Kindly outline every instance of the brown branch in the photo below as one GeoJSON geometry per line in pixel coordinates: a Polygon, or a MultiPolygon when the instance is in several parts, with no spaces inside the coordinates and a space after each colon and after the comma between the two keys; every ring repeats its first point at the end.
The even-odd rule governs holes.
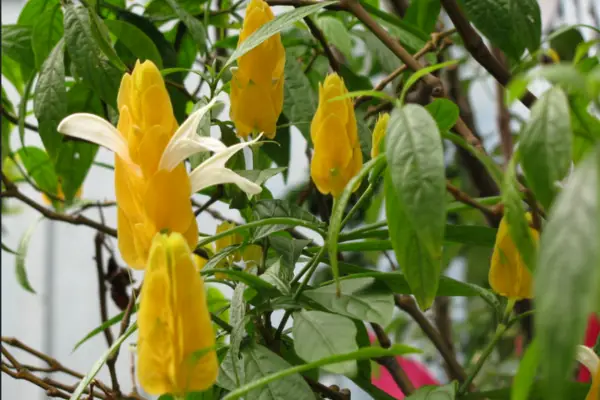
{"type": "Polygon", "coordinates": [[[346,394],[339,390],[339,387],[335,386],[335,385],[328,387],[324,385],[317,381],[315,381],[307,377],[303,377],[309,385],[313,391],[322,395],[324,399],[339,400],[350,400],[349,394],[346,394]]]}
{"type": "Polygon", "coordinates": [[[117,233],[116,229],[107,226],[90,219],[82,215],[73,215],[58,213],[43,206],[22,193],[15,184],[2,173],[2,181],[7,189],[0,194],[0,198],[15,198],[19,200],[33,208],[49,219],[66,222],[75,225],[85,225],[113,237],[117,237],[117,233]]]}
{"type": "Polygon", "coordinates": [[[498,217],[498,209],[493,209],[486,206],[478,202],[467,194],[468,193],[463,192],[458,188],[454,186],[448,181],[446,183],[446,189],[455,199],[455,200],[479,210],[486,216],[494,218],[498,217]]]}
{"type": "MultiPolygon", "coordinates": [[[[12,114],[2,106],[0,106],[1,112],[4,117],[10,122],[15,125],[18,125],[19,121],[18,117],[12,114]]],[[[25,128],[36,132],[39,132],[39,128],[37,126],[27,123],[29,122],[24,122],[24,124],[25,128]]]]}
{"type": "MultiPolygon", "coordinates": [[[[410,393],[414,392],[415,388],[405,372],[400,366],[396,358],[391,356],[386,356],[374,359],[378,363],[387,369],[397,385],[405,395],[409,395],[410,393]]],[[[370,323],[377,337],[380,344],[383,348],[387,348],[391,347],[391,341],[381,326],[375,323],[370,323]]]]}
{"type": "Polygon", "coordinates": [[[339,74],[340,72],[340,63],[331,49],[323,33],[317,25],[313,22],[311,18],[307,16],[304,20],[308,27],[311,33],[315,38],[319,42],[323,48],[325,54],[333,71],[339,74]]]}
{"type": "MultiPolygon", "coordinates": [[[[504,166],[506,167],[512,156],[513,144],[510,126],[510,122],[511,118],[510,113],[505,104],[505,88],[501,83],[497,82],[496,87],[497,119],[499,133],[502,151],[504,156],[504,166]]],[[[506,64],[505,56],[499,48],[494,47],[493,52],[499,62],[505,66],[506,64]]]]}
{"type": "Polygon", "coordinates": [[[444,339],[423,313],[419,309],[415,301],[411,296],[405,295],[395,295],[395,302],[397,307],[408,313],[432,342],[439,352],[448,366],[453,378],[460,382],[464,382],[467,376],[464,370],[457,360],[453,352],[448,347],[444,339]]]}
{"type": "Polygon", "coordinates": [[[2,372],[7,374],[15,379],[28,381],[39,387],[43,389],[48,397],[67,399],[69,399],[70,395],[60,390],[46,382],[42,379],[33,374],[26,369],[23,369],[15,371],[11,370],[3,361],[0,366],[2,372]]]}
{"type": "MultiPolygon", "coordinates": [[[[424,55],[438,47],[440,40],[443,40],[441,48],[446,47],[450,42],[446,38],[456,32],[454,28],[448,31],[440,33],[432,33],[431,38],[418,52],[413,55],[414,59],[419,59],[424,55]]],[[[408,68],[406,64],[402,65],[380,81],[372,90],[381,91],[390,83],[408,68]]],[[[372,97],[368,96],[360,96],[355,99],[354,108],[356,108],[372,97]]]]}
{"type": "MultiPolygon", "coordinates": [[[[434,314],[434,322],[437,329],[445,343],[448,349],[452,354],[454,359],[456,356],[452,339],[452,322],[450,316],[450,299],[446,296],[437,296],[433,305],[435,313],[434,314]]],[[[448,363],[444,362],[444,369],[449,379],[452,379],[452,370],[448,363]]]]}
{"type": "MultiPolygon", "coordinates": [[[[446,12],[452,21],[463,41],[466,49],[474,58],[480,64],[499,82],[505,87],[512,78],[510,73],[493,55],[486,46],[481,37],[471,25],[465,16],[455,0],[440,0],[446,12]]],[[[531,93],[527,90],[525,94],[520,101],[529,108],[538,99],[531,93]]]]}

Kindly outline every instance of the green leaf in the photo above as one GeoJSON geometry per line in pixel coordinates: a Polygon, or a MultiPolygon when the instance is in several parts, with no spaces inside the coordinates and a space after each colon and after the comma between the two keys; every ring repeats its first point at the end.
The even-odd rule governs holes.
{"type": "Polygon", "coordinates": [[[88,11],[84,8],[70,3],[64,6],[65,18],[65,41],[68,52],[71,59],[74,72],[105,102],[115,108],[118,89],[121,79],[121,73],[108,59],[100,48],[92,33],[92,24],[88,11]]]}
{"type": "Polygon", "coordinates": [[[273,35],[280,32],[287,27],[300,20],[330,5],[337,3],[337,1],[325,1],[304,7],[300,7],[288,12],[278,15],[275,19],[270,21],[263,25],[249,36],[245,41],[241,43],[238,47],[232,54],[223,67],[223,69],[229,65],[238,58],[245,54],[259,45],[273,35]]]}
{"type": "Polygon", "coordinates": [[[536,330],[540,348],[540,362],[545,398],[549,400],[565,398],[565,381],[570,375],[577,345],[583,337],[589,314],[598,306],[600,286],[600,258],[598,242],[598,222],[600,218],[598,207],[598,149],[580,163],[552,208],[540,240],[540,252],[535,276],[536,330]]]}
{"type": "Polygon", "coordinates": [[[282,294],[287,295],[291,294],[291,289],[290,284],[293,277],[293,269],[283,266],[280,259],[270,266],[260,277],[263,280],[269,283],[279,290],[282,294]]]}
{"type": "MultiPolygon", "coordinates": [[[[317,361],[323,357],[352,352],[358,350],[356,339],[357,330],[355,324],[349,319],[345,317],[320,311],[312,311],[302,310],[293,314],[294,321],[293,326],[294,348],[299,357],[308,362],[317,361]]],[[[357,372],[357,365],[355,361],[348,361],[340,364],[332,364],[324,367],[329,372],[351,376],[355,376],[357,372]]]]}
{"type": "Polygon", "coordinates": [[[302,253],[302,251],[312,240],[295,239],[291,239],[284,236],[273,235],[269,237],[269,242],[271,246],[281,257],[282,264],[291,272],[293,272],[296,263],[302,253]]]}
{"type": "Polygon", "coordinates": [[[206,53],[207,47],[206,41],[207,39],[207,33],[205,28],[203,24],[197,19],[182,7],[179,4],[176,0],[165,0],[168,4],[173,10],[177,15],[179,19],[183,22],[188,29],[197,46],[199,50],[202,54],[206,53]]]}
{"type": "Polygon", "coordinates": [[[274,369],[279,372],[273,372],[269,374],[254,374],[252,379],[246,378],[248,383],[225,396],[222,400],[234,400],[246,395],[245,399],[256,399],[250,396],[253,391],[267,385],[269,389],[273,387],[270,383],[285,382],[282,388],[277,387],[277,391],[273,391],[270,396],[268,393],[260,399],[268,399],[279,398],[288,400],[303,399],[305,398],[313,400],[314,398],[309,388],[294,388],[289,386],[301,385],[296,379],[302,380],[297,374],[330,364],[333,364],[350,360],[359,360],[389,356],[396,356],[405,354],[418,352],[418,350],[407,346],[395,344],[388,349],[373,347],[363,348],[351,353],[342,354],[326,357],[317,361],[285,369],[284,362],[278,356],[261,346],[255,344],[248,350],[253,352],[251,363],[251,367],[260,370],[260,366],[264,365],[270,367],[273,365],[274,368],[267,368],[270,372],[274,369]],[[279,394],[284,388],[283,397],[272,397],[273,393],[279,394]],[[294,375],[294,382],[290,381],[286,378],[294,375]],[[277,357],[277,362],[271,359],[272,356],[277,357]],[[307,393],[310,397],[304,397],[307,393]]]}
{"type": "Polygon", "coordinates": [[[553,36],[550,41],[550,46],[558,55],[561,61],[570,61],[574,59],[577,47],[584,39],[580,31],[574,27],[561,32],[557,35],[553,36]]]}
{"type": "MultiPolygon", "coordinates": [[[[281,167],[286,167],[290,164],[291,150],[291,125],[283,112],[279,117],[277,123],[277,129],[275,138],[272,139],[261,144],[261,150],[277,165],[281,167]]],[[[286,168],[283,172],[284,180],[286,182],[290,171],[286,168]]]]}
{"type": "Polygon", "coordinates": [[[340,282],[340,295],[336,296],[336,285],[335,283],[304,291],[303,295],[313,300],[332,312],[358,319],[376,323],[385,326],[391,321],[394,306],[393,297],[387,289],[383,289],[380,285],[374,285],[376,279],[372,278],[361,278],[359,279],[345,280],[340,282]]]}
{"type": "Polygon", "coordinates": [[[40,69],[43,63],[62,37],[64,32],[63,23],[63,14],[59,3],[48,9],[38,16],[38,20],[33,27],[31,43],[34,54],[36,69],[40,69]]]}
{"type": "Polygon", "coordinates": [[[457,393],[457,386],[456,382],[452,382],[448,384],[441,386],[424,386],[419,388],[413,393],[410,396],[406,397],[406,400],[455,400],[457,393]]]}
{"type": "Polygon", "coordinates": [[[336,46],[344,56],[350,59],[352,58],[352,41],[348,30],[340,19],[330,16],[324,16],[317,19],[316,24],[322,31],[329,44],[336,46]]]}
{"type": "MultiPolygon", "coordinates": [[[[58,125],[63,118],[67,116],[67,94],[65,86],[64,51],[64,44],[62,39],[56,45],[43,64],[41,68],[34,95],[34,113],[39,122],[39,133],[45,148],[52,160],[56,160],[63,140],[63,136],[57,132],[58,125]]],[[[55,193],[56,187],[52,193],[55,193]]]]}
{"type": "Polygon", "coordinates": [[[369,31],[363,31],[355,33],[363,39],[366,47],[372,53],[374,58],[378,61],[385,73],[391,73],[400,66],[400,62],[394,53],[387,47],[373,34],[369,31]]]}
{"type": "Polygon", "coordinates": [[[231,347],[225,356],[219,367],[219,375],[218,373],[216,384],[221,387],[230,391],[232,391],[239,387],[243,379],[245,374],[243,369],[244,367],[243,363],[238,362],[234,363],[232,355],[231,347]]]}
{"type": "Polygon", "coordinates": [[[36,69],[35,60],[31,42],[32,32],[32,28],[29,26],[9,25],[3,25],[1,29],[1,36],[2,40],[1,44],[2,52],[2,58],[9,57],[17,63],[19,64],[21,73],[24,81],[28,80],[36,69]]]}
{"type": "Polygon", "coordinates": [[[16,23],[21,26],[28,26],[32,27],[36,24],[39,19],[40,15],[46,11],[55,7],[56,5],[60,5],[59,0],[29,0],[25,3],[16,23]]]}
{"type": "Polygon", "coordinates": [[[440,132],[447,132],[455,125],[459,117],[459,109],[457,105],[450,100],[443,98],[437,98],[427,105],[425,107],[435,120],[440,132]]]}
{"type": "MultiPolygon", "coordinates": [[[[282,358],[261,345],[254,344],[243,350],[243,354],[245,375],[244,386],[235,390],[225,397],[225,399],[232,399],[237,398],[234,394],[249,385],[263,380],[273,374],[280,373],[292,367],[282,358]]],[[[309,386],[300,375],[296,373],[281,378],[256,387],[251,390],[244,393],[244,399],[249,400],[314,400],[314,396],[309,386]]]]}
{"type": "Polygon", "coordinates": [[[276,168],[271,168],[259,170],[255,169],[251,170],[236,170],[235,172],[239,175],[259,185],[263,185],[265,183],[271,178],[286,170],[288,167],[280,167],[276,168]]]}
{"type": "MultiPolygon", "coordinates": [[[[82,345],[90,339],[94,337],[103,332],[108,328],[121,322],[125,313],[124,311],[110,318],[99,326],[95,328],[87,334],[80,340],[76,343],[72,351],[74,352],[82,345]]],[[[137,302],[131,312],[131,316],[138,312],[139,304],[137,302]]]]}
{"type": "Polygon", "coordinates": [[[162,59],[158,50],[154,43],[144,32],[134,25],[124,21],[116,20],[105,20],[104,23],[110,32],[117,37],[118,41],[122,43],[140,62],[147,60],[151,61],[160,69],[162,69],[162,59]]]}
{"type": "Polygon", "coordinates": [[[293,55],[291,51],[287,49],[284,71],[285,78],[284,87],[284,94],[283,113],[292,125],[296,126],[311,145],[310,130],[310,125],[317,108],[317,99],[310,82],[303,71],[301,65],[293,55]],[[301,97],[302,101],[298,101],[301,97]]]}
{"type": "MultiPolygon", "coordinates": [[[[1,56],[1,67],[2,75],[14,86],[18,93],[22,96],[23,94],[23,86],[24,84],[22,76],[21,68],[19,63],[7,56],[1,56]]],[[[3,88],[5,87],[3,84],[3,88]]]]}
{"type": "Polygon", "coordinates": [[[16,259],[15,270],[17,281],[21,286],[24,289],[29,292],[34,294],[36,293],[29,282],[25,264],[26,257],[29,245],[34,232],[36,228],[40,221],[44,220],[44,216],[38,219],[28,228],[20,239],[16,253],[16,259]]]}
{"type": "Polygon", "coordinates": [[[440,0],[422,0],[411,2],[407,10],[403,19],[406,23],[411,23],[419,28],[428,34],[434,31],[435,27],[441,8],[440,0]]]}
{"type": "Polygon", "coordinates": [[[344,219],[344,213],[354,190],[367,175],[372,170],[382,167],[385,163],[385,158],[382,154],[375,158],[364,164],[358,174],[348,181],[342,193],[336,201],[332,213],[326,242],[328,245],[328,251],[331,262],[332,270],[334,278],[337,283],[339,276],[337,261],[337,257],[340,231],[343,228],[342,223],[344,219]]]}
{"type": "MultiPolygon", "coordinates": [[[[316,225],[321,225],[321,222],[309,212],[296,205],[286,201],[273,199],[275,200],[261,200],[256,203],[253,210],[253,213],[256,219],[281,218],[293,218],[307,221],[316,225]]],[[[278,231],[290,228],[289,225],[277,224],[257,228],[254,233],[254,240],[257,240],[278,231]]]]}
{"type": "Polygon", "coordinates": [[[529,345],[521,361],[513,382],[511,393],[511,400],[528,400],[530,392],[534,383],[538,368],[540,355],[539,350],[539,345],[538,340],[535,338],[529,345]]]}
{"type": "Polygon", "coordinates": [[[17,157],[23,164],[29,176],[33,179],[37,186],[45,192],[57,196],[58,180],[51,161],[47,153],[43,150],[39,148],[30,146],[20,148],[17,152],[17,157]]]}
{"type": "Polygon", "coordinates": [[[530,70],[526,74],[517,76],[512,79],[507,88],[507,92],[506,101],[507,105],[511,105],[514,101],[523,96],[529,83],[537,79],[543,79],[553,84],[558,84],[568,93],[585,93],[587,84],[585,77],[573,64],[559,64],[547,65],[530,70]]]}
{"type": "Polygon", "coordinates": [[[446,216],[445,171],[443,150],[440,135],[435,122],[429,113],[422,107],[411,104],[393,111],[388,126],[386,136],[386,152],[388,163],[388,171],[385,179],[386,213],[389,224],[390,236],[398,262],[403,270],[421,308],[429,308],[436,293],[441,269],[442,246],[443,242],[446,216]]]}
{"type": "Polygon", "coordinates": [[[264,291],[266,293],[278,293],[274,286],[269,283],[250,273],[235,269],[211,268],[206,270],[206,266],[201,272],[201,275],[205,276],[209,276],[213,275],[217,273],[225,275],[228,279],[241,282],[245,284],[258,290],[264,291]]]}
{"type": "Polygon", "coordinates": [[[522,201],[516,176],[516,169],[515,165],[520,153],[517,153],[511,160],[506,171],[502,194],[504,205],[504,216],[509,228],[509,233],[513,240],[525,264],[530,271],[534,271],[537,250],[531,233],[524,206],[522,201]]]}
{"type": "Polygon", "coordinates": [[[418,80],[427,75],[437,70],[450,66],[456,65],[460,60],[450,60],[445,62],[433,65],[426,67],[414,72],[407,81],[403,87],[400,97],[400,103],[404,105],[406,96],[408,94],[409,90],[418,80]]]}
{"type": "Polygon", "coordinates": [[[571,163],[572,133],[570,121],[569,104],[566,96],[560,88],[554,87],[546,92],[532,107],[529,121],[526,124],[520,136],[519,143],[520,160],[527,181],[540,203],[548,210],[551,205],[558,190],[557,183],[563,179],[568,174],[571,163]]]}
{"type": "Polygon", "coordinates": [[[79,400],[84,392],[84,391],[94,379],[102,367],[110,356],[119,349],[123,342],[137,330],[137,321],[131,324],[124,333],[123,335],[116,339],[109,349],[105,351],[101,357],[96,362],[91,369],[80,382],[70,398],[70,400],[79,400]]]}
{"type": "Polygon", "coordinates": [[[531,54],[539,48],[541,35],[541,18],[539,6],[537,0],[464,0],[464,8],[469,19],[493,44],[500,48],[503,52],[514,60],[519,60],[526,47],[531,54]]]}

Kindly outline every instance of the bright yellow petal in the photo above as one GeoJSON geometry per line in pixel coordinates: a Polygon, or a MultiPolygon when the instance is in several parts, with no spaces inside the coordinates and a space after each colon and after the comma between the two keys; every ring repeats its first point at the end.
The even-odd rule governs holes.
{"type": "Polygon", "coordinates": [[[598,366],[598,367],[595,374],[592,378],[592,384],[590,388],[590,390],[586,398],[586,400],[600,400],[600,366],[598,366]]]}
{"type": "Polygon", "coordinates": [[[136,246],[136,242],[134,236],[134,232],[131,225],[131,222],[121,207],[118,207],[117,223],[118,241],[119,250],[123,259],[128,266],[135,269],[141,269],[145,268],[146,259],[145,261],[140,255],[136,246]]]}

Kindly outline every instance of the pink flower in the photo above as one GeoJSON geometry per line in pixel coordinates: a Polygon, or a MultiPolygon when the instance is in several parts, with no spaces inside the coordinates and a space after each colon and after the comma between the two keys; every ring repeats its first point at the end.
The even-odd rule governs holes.
{"type": "MultiPolygon", "coordinates": [[[[439,383],[429,372],[422,363],[417,361],[400,357],[396,357],[397,360],[400,366],[406,373],[409,379],[416,389],[417,388],[427,385],[439,385],[439,383]]],[[[399,389],[391,375],[386,368],[381,367],[372,375],[372,383],[377,387],[397,399],[404,399],[405,397],[401,390],[399,389]]],[[[370,339],[372,343],[377,339],[370,333],[370,339]]]]}

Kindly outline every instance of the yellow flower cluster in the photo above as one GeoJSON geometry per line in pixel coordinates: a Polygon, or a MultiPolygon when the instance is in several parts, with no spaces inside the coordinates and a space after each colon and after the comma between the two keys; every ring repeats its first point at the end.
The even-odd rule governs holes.
{"type": "MultiPolygon", "coordinates": [[[[510,299],[529,299],[533,297],[532,288],[532,275],[524,263],[514,242],[509,233],[509,225],[505,218],[502,218],[496,237],[489,274],[489,281],[490,285],[495,292],[510,299]]],[[[536,244],[539,238],[539,232],[532,228],[530,230],[536,244]]],[[[527,216],[529,223],[532,220],[530,212],[527,216]]]]}
{"type": "Polygon", "coordinates": [[[348,93],[342,78],[334,73],[327,76],[324,82],[319,87],[319,105],[311,124],[311,137],[314,147],[314,152],[311,164],[311,176],[318,190],[325,195],[331,193],[335,198],[339,196],[348,182],[359,172],[362,166],[363,160],[357,133],[357,124],[353,104],[350,98],[331,100],[348,93]]]}
{"type": "MultiPolygon", "coordinates": [[[[245,137],[254,132],[263,132],[267,138],[274,138],[276,131],[276,123],[283,106],[283,96],[285,53],[279,32],[266,40],[258,46],[238,59],[238,68],[233,73],[231,84],[231,118],[234,122],[238,136],[245,137]]],[[[262,0],[251,0],[247,7],[242,29],[239,37],[238,46],[264,24],[274,19],[274,15],[268,4],[262,0]]]]}

